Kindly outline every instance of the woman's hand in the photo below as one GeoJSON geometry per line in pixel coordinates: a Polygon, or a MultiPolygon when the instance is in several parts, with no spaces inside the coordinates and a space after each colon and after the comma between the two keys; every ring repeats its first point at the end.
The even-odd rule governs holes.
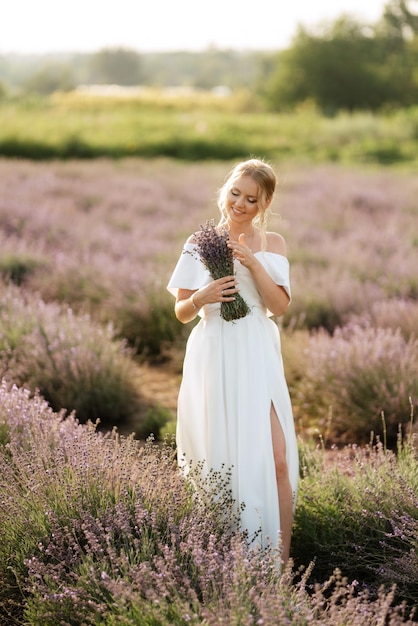
{"type": "Polygon", "coordinates": [[[210,304],[220,302],[227,302],[235,300],[234,295],[239,291],[238,282],[235,276],[231,275],[215,280],[197,291],[194,295],[194,301],[199,308],[200,308],[206,304],[210,304]]]}
{"type": "Polygon", "coordinates": [[[245,234],[240,234],[237,242],[229,240],[227,244],[230,249],[232,250],[234,258],[247,268],[249,268],[253,262],[254,262],[255,258],[251,250],[247,244],[245,234]]]}
{"type": "Polygon", "coordinates": [[[204,305],[209,304],[227,302],[232,302],[235,298],[235,294],[239,292],[238,282],[235,276],[231,275],[215,280],[204,287],[197,290],[178,289],[178,292],[175,307],[175,313],[177,317],[183,324],[193,320],[204,305]]]}

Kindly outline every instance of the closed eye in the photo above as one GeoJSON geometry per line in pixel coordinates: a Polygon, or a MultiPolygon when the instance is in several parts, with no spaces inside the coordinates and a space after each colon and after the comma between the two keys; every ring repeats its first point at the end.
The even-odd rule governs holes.
{"type": "MultiPolygon", "coordinates": [[[[231,194],[236,197],[240,195],[241,193],[239,190],[235,189],[231,189],[231,194]]],[[[257,202],[257,198],[252,197],[248,197],[247,199],[251,204],[255,204],[257,202]]]]}

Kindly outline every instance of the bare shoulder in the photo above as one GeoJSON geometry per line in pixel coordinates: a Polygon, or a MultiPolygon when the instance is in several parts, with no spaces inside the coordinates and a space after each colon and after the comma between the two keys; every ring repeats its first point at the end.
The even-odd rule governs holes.
{"type": "Polygon", "coordinates": [[[279,254],[286,256],[287,254],[287,249],[285,240],[283,236],[277,233],[273,232],[266,232],[267,246],[267,251],[279,254]]]}

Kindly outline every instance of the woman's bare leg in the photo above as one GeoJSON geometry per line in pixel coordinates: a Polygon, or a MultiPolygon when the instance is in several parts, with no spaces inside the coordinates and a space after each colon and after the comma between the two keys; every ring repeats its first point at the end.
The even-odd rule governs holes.
{"type": "Polygon", "coordinates": [[[293,507],[292,490],[289,478],[286,457],[286,444],[282,428],[276,413],[272,404],[270,417],[274,459],[280,512],[280,519],[282,546],[282,559],[285,563],[289,558],[293,513],[293,507]]]}

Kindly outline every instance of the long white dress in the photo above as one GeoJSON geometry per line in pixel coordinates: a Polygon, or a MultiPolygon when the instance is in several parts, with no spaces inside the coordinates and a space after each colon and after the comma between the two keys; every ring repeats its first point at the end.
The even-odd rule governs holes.
{"type": "MultiPolygon", "coordinates": [[[[272,442],[270,415],[272,403],[279,420],[285,437],[288,468],[295,506],[299,471],[297,443],[291,404],[284,373],[279,330],[263,303],[248,269],[235,260],[235,273],[238,279],[241,294],[252,310],[246,317],[233,321],[224,321],[220,315],[220,303],[207,305],[199,312],[201,319],[193,329],[188,339],[184,361],[182,382],[179,390],[176,438],[179,462],[187,473],[188,465],[203,464],[203,471],[231,469],[231,489],[237,504],[246,504],[240,516],[241,528],[262,545],[277,545],[280,531],[279,505],[272,442]]],[[[179,288],[196,290],[213,280],[198,256],[195,244],[186,243],[168,285],[168,289],[175,297],[179,288]]],[[[283,286],[290,295],[289,262],[283,255],[260,251],[255,254],[276,284],[283,286]]]]}

